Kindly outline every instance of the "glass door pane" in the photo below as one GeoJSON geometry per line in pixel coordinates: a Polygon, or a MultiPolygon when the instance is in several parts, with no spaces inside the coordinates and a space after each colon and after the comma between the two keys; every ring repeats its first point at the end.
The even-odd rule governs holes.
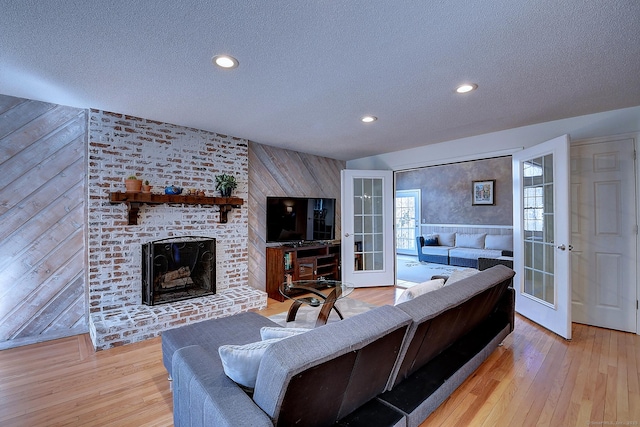
{"type": "Polygon", "coordinates": [[[384,241],[383,218],[383,180],[379,178],[355,178],[353,182],[354,190],[353,202],[354,208],[353,224],[354,236],[354,270],[359,271],[372,271],[384,269],[383,245],[384,241]]]}
{"type": "Polygon", "coordinates": [[[418,232],[420,213],[420,190],[400,190],[396,192],[395,205],[396,247],[396,253],[415,255],[417,252],[416,243],[416,239],[418,232]]]}
{"type": "Polygon", "coordinates": [[[543,156],[523,161],[523,197],[522,204],[524,248],[524,282],[523,293],[540,300],[551,305],[555,305],[554,249],[554,208],[553,197],[554,191],[553,184],[553,153],[543,156]]]}

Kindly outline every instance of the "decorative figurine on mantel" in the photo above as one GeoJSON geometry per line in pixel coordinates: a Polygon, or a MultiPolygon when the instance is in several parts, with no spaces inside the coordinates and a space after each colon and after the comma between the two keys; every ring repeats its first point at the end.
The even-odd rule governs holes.
{"type": "Polygon", "coordinates": [[[165,194],[168,195],[177,195],[181,194],[183,189],[179,187],[173,185],[171,186],[166,186],[164,190],[165,194]]]}
{"type": "Polygon", "coordinates": [[[215,179],[216,181],[216,185],[215,189],[219,191],[222,197],[230,197],[232,192],[237,186],[237,182],[234,176],[223,173],[224,174],[216,175],[215,179]]]}
{"type": "Polygon", "coordinates": [[[145,193],[150,193],[153,186],[151,185],[150,184],[148,180],[145,180],[143,184],[142,185],[142,192],[145,193]]]}

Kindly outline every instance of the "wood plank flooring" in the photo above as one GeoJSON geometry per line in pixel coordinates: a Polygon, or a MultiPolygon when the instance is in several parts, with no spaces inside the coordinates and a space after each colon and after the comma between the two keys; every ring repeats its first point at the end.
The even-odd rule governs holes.
{"type": "MultiPolygon", "coordinates": [[[[640,425],[640,336],[577,324],[573,325],[573,341],[568,342],[517,315],[516,329],[494,353],[423,423],[423,427],[446,426],[559,426],[617,425],[640,425]]],[[[162,364],[160,338],[109,350],[94,352],[87,334],[53,341],[0,351],[0,426],[172,426],[172,399],[166,372],[162,364]]],[[[393,303],[396,292],[393,288],[357,289],[350,297],[376,304],[393,303]]],[[[270,300],[267,308],[260,313],[268,316],[286,310],[289,304],[270,300]]]]}

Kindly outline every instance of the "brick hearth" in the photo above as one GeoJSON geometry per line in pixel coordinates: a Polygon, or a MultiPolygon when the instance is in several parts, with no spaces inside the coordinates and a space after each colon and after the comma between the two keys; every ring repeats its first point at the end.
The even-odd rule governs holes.
{"type": "Polygon", "coordinates": [[[206,190],[207,195],[214,195],[215,175],[223,172],[235,175],[239,185],[234,195],[247,200],[248,164],[248,141],[199,130],[96,110],[91,110],[89,136],[88,267],[90,332],[95,348],[103,349],[147,339],[158,335],[163,330],[199,321],[266,306],[266,293],[248,286],[248,217],[246,205],[229,213],[227,224],[220,224],[218,206],[144,205],[140,208],[138,225],[128,226],[125,204],[109,204],[109,192],[124,191],[124,177],[134,174],[155,186],[153,192],[160,192],[168,185],[206,190]],[[141,283],[141,244],[160,239],[183,236],[200,236],[216,238],[217,279],[215,295],[149,307],[142,304],[141,283]]]}

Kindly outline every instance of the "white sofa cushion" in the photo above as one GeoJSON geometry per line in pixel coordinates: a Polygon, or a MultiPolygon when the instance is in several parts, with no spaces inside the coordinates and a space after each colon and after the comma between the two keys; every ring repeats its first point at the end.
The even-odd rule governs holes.
{"type": "Polygon", "coordinates": [[[451,247],[455,246],[455,241],[456,233],[438,233],[437,235],[438,237],[439,245],[444,246],[451,247]]]}
{"type": "Polygon", "coordinates": [[[485,237],[488,236],[484,233],[478,234],[470,234],[456,233],[455,244],[456,247],[469,248],[474,248],[483,249],[485,246],[485,237]]]}
{"type": "Polygon", "coordinates": [[[285,338],[309,331],[309,328],[302,328],[270,327],[262,327],[260,330],[261,340],[267,340],[277,338],[285,338]]]}
{"type": "Polygon", "coordinates": [[[264,353],[270,345],[281,340],[283,338],[276,338],[242,345],[221,345],[218,350],[225,374],[236,383],[247,388],[254,388],[260,363],[264,353]]]}
{"type": "Polygon", "coordinates": [[[488,234],[485,239],[485,249],[503,250],[512,251],[513,249],[513,235],[494,235],[488,234]]]}
{"type": "Polygon", "coordinates": [[[477,269],[465,268],[467,269],[457,270],[453,271],[445,283],[445,287],[452,284],[463,279],[467,278],[479,273],[477,269]]]}
{"type": "Polygon", "coordinates": [[[407,301],[411,300],[419,296],[438,289],[444,286],[444,279],[433,279],[413,286],[405,290],[399,297],[395,304],[396,305],[401,303],[407,301]]]}

